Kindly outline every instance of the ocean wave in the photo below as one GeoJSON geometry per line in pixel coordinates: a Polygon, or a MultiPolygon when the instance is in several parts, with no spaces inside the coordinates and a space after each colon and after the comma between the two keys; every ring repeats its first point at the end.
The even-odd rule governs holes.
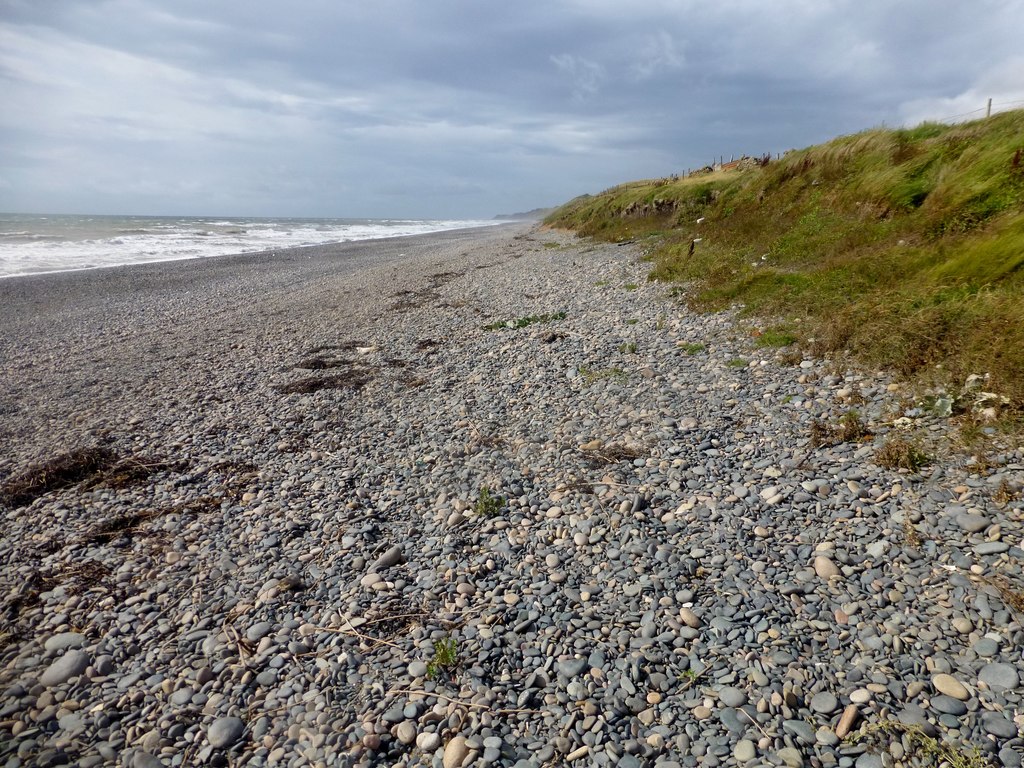
{"type": "Polygon", "coordinates": [[[131,221],[121,218],[104,229],[102,217],[76,219],[70,225],[64,220],[57,222],[66,234],[60,236],[48,230],[43,217],[36,217],[33,221],[41,223],[36,231],[21,228],[0,234],[0,278],[37,273],[67,271],[133,264],[260,252],[295,247],[412,235],[496,224],[492,221],[456,220],[431,221],[419,220],[283,220],[213,221],[208,219],[146,220],[131,221]]]}

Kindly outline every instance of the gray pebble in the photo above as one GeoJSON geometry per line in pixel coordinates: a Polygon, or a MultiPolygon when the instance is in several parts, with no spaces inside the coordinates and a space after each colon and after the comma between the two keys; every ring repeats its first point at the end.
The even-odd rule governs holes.
{"type": "Polygon", "coordinates": [[[1008,716],[1002,713],[992,712],[984,712],[981,717],[981,724],[986,733],[1004,739],[1016,738],[1018,735],[1018,728],[1015,722],[1008,716]]]}
{"type": "Polygon", "coordinates": [[[839,707],[838,699],[832,693],[823,691],[814,695],[809,703],[811,710],[823,714],[830,714],[836,711],[839,707]]]}
{"type": "Polygon", "coordinates": [[[64,655],[52,662],[39,678],[41,684],[48,687],[59,685],[66,682],[70,679],[78,676],[85,672],[91,662],[88,654],[79,650],[69,650],[64,655]]]}
{"type": "Polygon", "coordinates": [[[87,640],[83,634],[76,632],[65,632],[49,637],[44,644],[44,648],[49,652],[64,650],[75,648],[81,648],[87,640]]]}
{"type": "Polygon", "coordinates": [[[1020,684],[1020,680],[1017,668],[1012,665],[1004,663],[991,663],[984,666],[979,672],[979,681],[984,683],[993,691],[1015,690],[1020,684]]]}
{"type": "Polygon", "coordinates": [[[209,726],[208,733],[208,741],[213,748],[220,749],[227,748],[239,741],[245,731],[245,724],[239,717],[220,717],[209,726]]]}
{"type": "Polygon", "coordinates": [[[947,714],[959,717],[967,713],[967,705],[962,701],[946,695],[938,695],[931,698],[931,707],[940,713],[947,714]]]}
{"type": "Polygon", "coordinates": [[[989,520],[985,517],[980,515],[964,513],[957,516],[956,519],[957,524],[965,531],[969,533],[975,533],[983,531],[989,524],[989,520]]]}
{"type": "Polygon", "coordinates": [[[740,707],[747,703],[747,695],[741,690],[732,686],[727,686],[720,689],[718,693],[720,701],[727,707],[740,707]]]}

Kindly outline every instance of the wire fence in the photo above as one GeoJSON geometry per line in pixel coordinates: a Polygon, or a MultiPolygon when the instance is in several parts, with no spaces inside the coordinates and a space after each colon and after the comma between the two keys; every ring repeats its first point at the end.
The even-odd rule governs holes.
{"type": "Polygon", "coordinates": [[[1024,100],[994,103],[968,112],[944,117],[934,118],[934,122],[963,122],[980,117],[983,115],[988,115],[997,110],[1003,111],[1007,108],[1024,107],[1024,100]]]}

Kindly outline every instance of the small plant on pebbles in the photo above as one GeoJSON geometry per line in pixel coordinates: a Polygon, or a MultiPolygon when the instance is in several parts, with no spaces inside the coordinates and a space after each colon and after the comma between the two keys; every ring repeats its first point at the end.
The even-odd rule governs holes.
{"type": "Polygon", "coordinates": [[[875,453],[875,461],[880,466],[891,469],[905,469],[912,472],[916,472],[929,462],[930,458],[920,447],[917,443],[902,436],[897,436],[887,440],[881,448],[875,453]]]}
{"type": "Polygon", "coordinates": [[[699,343],[687,343],[681,346],[682,351],[689,355],[695,355],[706,350],[706,345],[699,343]]]}
{"type": "Polygon", "coordinates": [[[907,743],[926,764],[945,765],[951,768],[990,768],[991,764],[976,747],[965,749],[954,743],[940,741],[926,734],[921,726],[892,720],[883,721],[866,725],[859,732],[848,737],[854,742],[874,743],[883,750],[886,739],[894,737],[907,743]]]}
{"type": "Polygon", "coordinates": [[[446,636],[433,643],[433,656],[427,664],[427,677],[433,680],[443,671],[452,669],[458,665],[458,647],[455,638],[446,636]]]}
{"type": "Polygon", "coordinates": [[[549,323],[565,319],[568,314],[564,311],[558,311],[560,312],[524,316],[511,321],[501,320],[482,326],[482,330],[494,331],[508,329],[521,329],[537,323],[549,323]]]}
{"type": "Polygon", "coordinates": [[[920,548],[924,541],[914,524],[909,517],[905,517],[902,524],[904,540],[907,546],[916,549],[920,548]]]}
{"type": "Polygon", "coordinates": [[[474,513],[479,516],[484,517],[490,517],[498,515],[506,503],[506,499],[499,495],[493,494],[487,486],[481,487],[478,499],[474,507],[474,513]]]}
{"type": "Polygon", "coordinates": [[[579,373],[585,384],[591,384],[606,379],[611,379],[620,383],[625,382],[628,378],[628,374],[623,370],[619,368],[593,369],[586,366],[582,366],[578,369],[579,373]]]}
{"type": "Polygon", "coordinates": [[[811,448],[825,447],[837,445],[841,443],[861,441],[873,437],[863,421],[858,411],[850,410],[842,415],[834,426],[817,419],[813,420],[810,429],[811,448]]]}
{"type": "Polygon", "coordinates": [[[1021,491],[1015,488],[1004,478],[1001,481],[993,496],[993,501],[1000,506],[1005,506],[1011,502],[1021,498],[1021,491]]]}

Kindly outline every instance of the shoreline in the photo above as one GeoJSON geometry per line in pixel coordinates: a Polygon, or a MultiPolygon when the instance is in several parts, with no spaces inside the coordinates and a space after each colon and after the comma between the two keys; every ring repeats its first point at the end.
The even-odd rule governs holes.
{"type": "MultiPolygon", "coordinates": [[[[106,264],[95,264],[84,266],[60,268],[11,274],[0,274],[0,280],[14,279],[77,272],[86,272],[127,267],[162,264],[167,262],[188,261],[245,256],[254,256],[273,255],[278,252],[294,251],[312,248],[331,248],[355,243],[402,239],[427,235],[483,229],[504,225],[529,223],[524,220],[496,221],[492,222],[468,221],[458,222],[463,226],[449,227],[424,232],[393,234],[375,234],[365,237],[347,237],[334,241],[329,240],[298,245],[275,245],[268,247],[257,247],[246,250],[226,250],[222,253],[182,255],[106,264]]],[[[140,217],[146,219],[162,219],[175,220],[179,217],[140,217]]],[[[134,218],[129,217],[110,216],[105,218],[119,219],[134,218]]],[[[266,218],[262,221],[281,221],[281,219],[266,218]]],[[[323,219],[306,219],[311,222],[324,221],[323,219]]],[[[377,220],[386,224],[395,220],[377,220]]],[[[289,222],[297,219],[284,219],[289,222]]],[[[73,216],[69,218],[83,218],[73,216]]]]}
{"type": "MultiPolygon", "coordinates": [[[[230,269],[97,280],[76,292],[37,288],[0,313],[15,329],[0,341],[9,389],[0,395],[2,442],[18,452],[0,457],[0,481],[74,444],[96,444],[124,462],[0,511],[0,607],[7,618],[0,641],[0,758],[45,765],[437,766],[536,768],[579,761],[604,766],[788,765],[858,768],[908,764],[924,732],[1008,768],[1020,768],[1024,685],[1018,662],[1024,627],[1013,597],[1024,552],[1024,447],[1003,446],[986,473],[951,456],[912,472],[879,465],[877,451],[900,432],[903,392],[889,377],[760,348],[735,313],[693,315],[648,275],[634,250],[525,226],[462,237],[429,236],[413,248],[352,257],[349,271],[328,254],[270,262],[233,276],[230,269]],[[869,435],[847,441],[813,439],[855,409],[869,435]]],[[[924,414],[913,425],[936,441],[953,438],[949,421],[924,414]]]]}
{"type": "MultiPolygon", "coordinates": [[[[9,444],[28,438],[25,428],[13,431],[10,415],[23,414],[23,421],[47,412],[48,392],[69,387],[84,390],[117,385],[113,380],[97,381],[90,368],[133,374],[133,362],[152,364],[151,376],[168,376],[169,366],[154,358],[165,347],[168,359],[188,360],[192,352],[174,341],[176,325],[186,329],[185,336],[207,351],[198,358],[213,361],[220,353],[217,340],[246,334],[245,325],[254,301],[270,312],[317,313],[344,320],[345,310],[338,297],[352,301],[353,319],[366,322],[371,315],[359,291],[371,288],[370,299],[386,306],[390,291],[420,280],[432,267],[459,258],[458,252],[505,240],[511,232],[528,231],[532,224],[511,224],[398,237],[199,259],[180,260],[18,277],[0,282],[0,324],[6,331],[0,338],[0,356],[10,368],[11,387],[0,393],[0,413],[7,417],[0,425],[0,441],[9,444]],[[328,312],[314,300],[318,297],[331,306],[328,312]],[[205,326],[201,332],[188,333],[192,326],[205,326]],[[17,370],[30,371],[30,377],[17,376],[17,370]]],[[[75,408],[66,399],[37,431],[48,432],[60,418],[73,418],[75,408]]],[[[258,323],[275,326],[272,317],[255,317],[258,323]]],[[[272,349],[262,348],[260,354],[273,354],[272,349]]]]}

